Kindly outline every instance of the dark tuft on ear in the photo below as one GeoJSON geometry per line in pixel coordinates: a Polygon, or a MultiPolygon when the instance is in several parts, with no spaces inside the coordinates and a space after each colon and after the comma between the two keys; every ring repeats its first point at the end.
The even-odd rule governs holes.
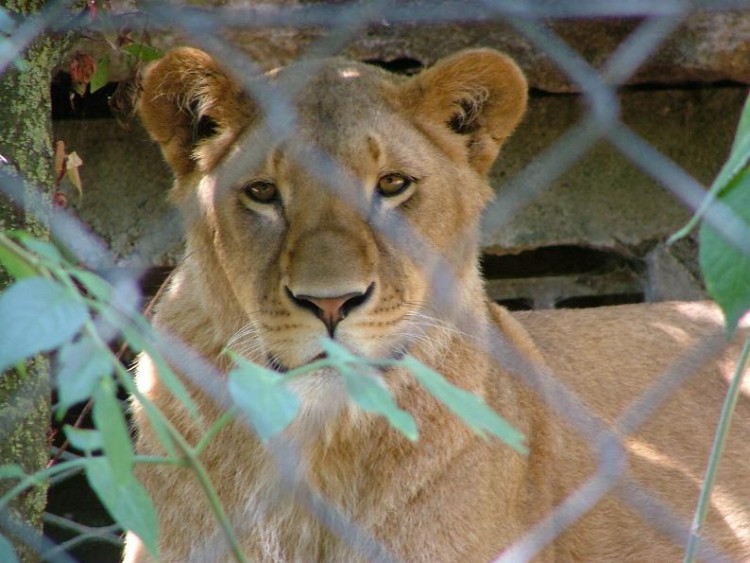
{"type": "Polygon", "coordinates": [[[440,60],[435,65],[406,82],[401,89],[401,100],[407,110],[421,126],[443,144],[453,157],[466,159],[480,174],[487,174],[501,147],[520,121],[525,111],[527,100],[527,85],[524,75],[512,59],[501,53],[490,49],[477,49],[464,51],[440,60]]]}
{"type": "Polygon", "coordinates": [[[481,110],[481,101],[475,98],[459,100],[455,103],[457,110],[447,123],[448,127],[457,134],[464,135],[469,135],[477,132],[480,127],[479,118],[481,110]]]}
{"type": "Polygon", "coordinates": [[[139,103],[140,117],[150,134],[160,145],[164,155],[177,177],[190,173],[197,167],[207,169],[215,166],[228,146],[248,123],[254,114],[254,106],[233,77],[205,52],[191,48],[180,48],[171,51],[148,68],[143,81],[143,90],[139,103]],[[209,139],[215,143],[208,151],[201,148],[209,139]]]}
{"type": "Polygon", "coordinates": [[[198,100],[193,100],[190,105],[189,112],[192,117],[192,144],[195,146],[201,141],[214,136],[218,133],[219,127],[217,121],[209,115],[200,115],[198,100]]]}

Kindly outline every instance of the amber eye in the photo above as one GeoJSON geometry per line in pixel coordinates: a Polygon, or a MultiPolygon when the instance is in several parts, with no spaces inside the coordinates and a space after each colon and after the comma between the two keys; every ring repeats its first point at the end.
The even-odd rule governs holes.
{"type": "Polygon", "coordinates": [[[377,190],[380,195],[386,197],[392,197],[400,194],[406,191],[411,185],[413,181],[412,179],[401,174],[392,173],[382,176],[379,180],[377,186],[377,190]]]}
{"type": "Polygon", "coordinates": [[[267,181],[254,181],[244,186],[241,191],[242,198],[243,197],[258,203],[266,204],[275,203],[278,199],[279,195],[277,186],[273,182],[267,181]]]}

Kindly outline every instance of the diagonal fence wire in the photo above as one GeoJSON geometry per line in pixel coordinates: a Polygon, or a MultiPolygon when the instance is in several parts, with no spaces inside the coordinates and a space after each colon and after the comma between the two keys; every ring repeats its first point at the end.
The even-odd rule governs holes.
{"type": "MultiPolygon", "coordinates": [[[[378,23],[436,25],[440,23],[506,21],[551,58],[580,87],[590,109],[580,122],[506,185],[505,193],[488,212],[484,232],[494,232],[604,138],[693,210],[698,207],[705,191],[698,182],[624,125],[619,119],[619,104],[614,87],[631,76],[685,18],[697,10],[746,9],[747,2],[629,1],[614,5],[592,0],[573,3],[493,1],[479,2],[445,2],[409,4],[407,11],[400,2],[383,1],[343,6],[323,4],[291,7],[263,6],[247,8],[178,8],[157,2],[143,4],[154,28],[179,27],[226,66],[237,69],[246,90],[260,103],[274,139],[283,139],[295,132],[294,96],[314,73],[314,63],[279,90],[252,79],[262,72],[229,42],[215,34],[225,28],[318,27],[326,31],[301,58],[312,61],[321,56],[338,54],[365,27],[378,23]],[[598,72],[541,23],[546,18],[601,17],[647,17],[598,72]]],[[[622,478],[624,456],[622,440],[635,429],[696,370],[703,358],[714,354],[721,345],[712,340],[676,363],[619,418],[616,435],[552,374],[526,363],[510,345],[487,348],[499,365],[512,371],[539,394],[557,415],[571,423],[590,444],[597,444],[598,462],[595,474],[551,514],[497,560],[502,561],[528,560],[614,489],[646,518],[683,541],[682,524],[655,501],[649,491],[622,478]]],[[[101,243],[65,213],[53,213],[52,232],[93,269],[103,269],[116,263],[101,243]]],[[[429,255],[436,276],[433,281],[436,298],[447,302],[452,298],[449,289],[454,281],[450,268],[404,221],[381,225],[382,235],[399,241],[415,256],[429,255]]],[[[0,68],[6,68],[33,38],[54,25],[68,4],[54,1],[38,16],[26,20],[13,34],[15,50],[0,52],[0,68]]],[[[705,219],[743,252],[750,257],[750,234],[746,225],[728,209],[716,206],[705,219]]],[[[215,369],[192,353],[188,346],[165,335],[169,343],[161,348],[194,384],[205,385],[205,372],[215,369]]],[[[304,160],[310,173],[324,179],[342,198],[349,178],[332,156],[316,152],[304,160]]],[[[332,510],[297,478],[293,486],[302,488],[332,530],[358,545],[368,544],[346,518],[332,510]]],[[[225,171],[229,178],[238,176],[264,153],[256,145],[242,167],[225,171]]],[[[0,177],[5,195],[18,194],[18,186],[11,177],[0,177]]],[[[389,559],[377,544],[370,545],[374,559],[389,559]]],[[[722,555],[704,544],[705,555],[713,560],[722,560],[722,555]]],[[[203,388],[221,402],[225,390],[203,388]]],[[[278,461],[288,463],[296,453],[286,450],[278,461]]],[[[125,303],[125,309],[133,309],[137,303],[125,303]]]]}

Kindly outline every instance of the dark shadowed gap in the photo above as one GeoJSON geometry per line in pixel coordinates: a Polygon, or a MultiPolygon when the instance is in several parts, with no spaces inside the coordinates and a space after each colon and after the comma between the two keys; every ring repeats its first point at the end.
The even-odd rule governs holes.
{"type": "Polygon", "coordinates": [[[421,62],[419,60],[407,57],[402,57],[389,60],[369,59],[362,61],[364,62],[385,69],[396,74],[413,75],[421,71],[425,65],[421,62]]]}
{"type": "Polygon", "coordinates": [[[645,297],[643,273],[644,266],[641,260],[612,251],[572,245],[561,245],[538,248],[515,254],[500,255],[486,254],[482,256],[481,265],[490,298],[512,310],[524,310],[558,308],[580,308],[643,302],[645,297]]]}
{"type": "Polygon", "coordinates": [[[584,308],[608,306],[641,303],[645,301],[645,295],[642,293],[630,293],[626,294],[598,295],[590,296],[571,297],[561,300],[555,303],[555,308],[584,308]]]}
{"type": "Polygon", "coordinates": [[[109,83],[92,94],[88,90],[83,97],[71,91],[71,78],[69,74],[61,72],[55,75],[51,83],[52,115],[52,120],[75,119],[86,119],[109,118],[113,117],[109,104],[109,100],[117,88],[117,83],[109,83]]]}

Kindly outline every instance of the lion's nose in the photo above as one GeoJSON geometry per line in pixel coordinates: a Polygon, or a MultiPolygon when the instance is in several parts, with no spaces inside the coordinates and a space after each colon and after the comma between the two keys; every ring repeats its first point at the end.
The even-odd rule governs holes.
{"type": "Polygon", "coordinates": [[[369,287],[363,292],[352,292],[340,296],[328,297],[320,297],[312,295],[300,294],[295,294],[287,286],[286,291],[291,300],[301,307],[313,312],[325,325],[330,336],[333,337],[336,328],[340,321],[347,317],[351,311],[365,303],[369,298],[373,291],[374,283],[371,283],[369,287]]]}

